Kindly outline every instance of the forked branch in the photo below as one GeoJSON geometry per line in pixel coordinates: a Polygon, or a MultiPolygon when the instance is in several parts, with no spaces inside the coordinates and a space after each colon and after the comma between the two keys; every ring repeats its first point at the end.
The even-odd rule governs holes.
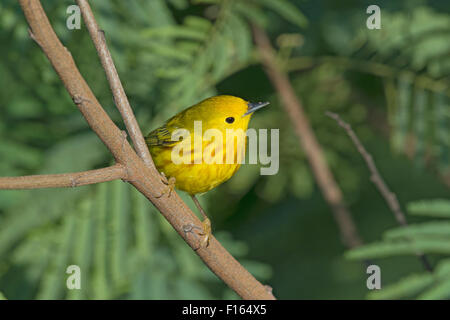
{"type": "Polygon", "coordinates": [[[87,0],[77,0],[78,5],[80,8],[84,20],[99,56],[102,65],[107,77],[114,99],[116,106],[119,110],[124,121],[126,127],[137,153],[146,164],[148,166],[154,167],[148,148],[128,100],[118,74],[109,50],[107,46],[104,31],[99,29],[89,4],[87,0]]]}

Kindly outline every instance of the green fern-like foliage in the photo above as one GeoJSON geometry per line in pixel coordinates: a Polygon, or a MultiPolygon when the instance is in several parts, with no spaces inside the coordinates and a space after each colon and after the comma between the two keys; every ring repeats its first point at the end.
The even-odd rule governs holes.
{"type": "Polygon", "coordinates": [[[450,47],[449,19],[448,15],[419,7],[410,16],[403,14],[387,14],[384,18],[388,32],[371,33],[366,31],[368,47],[377,48],[371,60],[389,66],[394,74],[384,76],[385,90],[389,112],[388,114],[392,130],[391,135],[391,142],[394,150],[404,152],[411,156],[419,167],[423,166],[428,158],[444,175],[450,171],[450,107],[450,83],[448,77],[450,70],[450,60],[448,54],[450,47]]]}
{"type": "Polygon", "coordinates": [[[415,297],[419,299],[450,299],[450,201],[441,199],[413,202],[408,205],[408,212],[415,216],[440,218],[440,220],[434,219],[426,222],[413,224],[405,227],[400,227],[390,230],[385,233],[382,241],[366,245],[348,252],[347,257],[351,259],[377,259],[403,255],[414,255],[418,253],[422,253],[439,257],[439,261],[432,273],[427,272],[409,275],[395,283],[386,286],[368,295],[370,299],[388,299],[411,298],[415,297]]]}
{"type": "Polygon", "coordinates": [[[276,1],[258,0],[243,1],[239,0],[201,0],[193,2],[206,12],[205,17],[189,15],[179,24],[171,24],[158,27],[143,28],[141,32],[143,37],[143,49],[147,50],[148,54],[156,58],[164,58],[165,62],[156,69],[157,76],[167,80],[167,96],[164,105],[176,110],[192,104],[201,99],[214,94],[216,84],[230,75],[243,69],[254,61],[253,56],[254,46],[252,42],[250,23],[266,24],[266,16],[263,12],[263,8],[269,8],[287,20],[299,26],[304,27],[308,21],[296,7],[285,0],[276,1]]]}
{"type": "Polygon", "coordinates": [[[346,17],[330,17],[330,27],[324,27],[323,34],[325,41],[336,54],[322,57],[294,56],[287,62],[288,70],[304,70],[318,63],[328,64],[342,70],[350,70],[372,75],[380,78],[383,84],[391,144],[393,150],[408,155],[419,168],[429,165],[446,177],[450,171],[450,81],[448,77],[450,70],[450,35],[449,31],[450,19],[447,14],[421,6],[393,13],[386,9],[382,10],[382,28],[378,30],[370,30],[364,27],[366,17],[361,15],[348,15],[348,24],[332,23],[346,17]]]}

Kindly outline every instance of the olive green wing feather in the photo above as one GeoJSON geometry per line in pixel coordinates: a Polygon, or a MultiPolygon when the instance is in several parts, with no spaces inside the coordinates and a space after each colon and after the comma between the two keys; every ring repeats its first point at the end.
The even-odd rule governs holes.
{"type": "Polygon", "coordinates": [[[169,129],[166,123],[164,125],[156,129],[149,133],[145,139],[146,142],[148,146],[168,146],[166,147],[172,146],[179,142],[180,141],[173,141],[172,138],[172,133],[169,129]]]}

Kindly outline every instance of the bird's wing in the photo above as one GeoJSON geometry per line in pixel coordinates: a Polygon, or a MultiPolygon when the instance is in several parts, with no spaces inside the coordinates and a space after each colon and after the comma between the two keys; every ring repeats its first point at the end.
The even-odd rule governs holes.
{"type": "Polygon", "coordinates": [[[179,142],[180,141],[174,141],[171,139],[172,133],[169,129],[166,123],[164,125],[156,129],[150,133],[149,133],[145,139],[148,146],[172,146],[179,142]]]}

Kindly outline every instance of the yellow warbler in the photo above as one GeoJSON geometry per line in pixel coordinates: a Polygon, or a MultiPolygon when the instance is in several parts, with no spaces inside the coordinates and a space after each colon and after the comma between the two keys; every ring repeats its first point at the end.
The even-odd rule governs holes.
{"type": "Polygon", "coordinates": [[[171,188],[175,187],[190,194],[196,205],[204,217],[203,226],[204,243],[208,244],[211,231],[210,222],[194,195],[206,192],[226,181],[234,175],[240,166],[239,159],[245,152],[245,135],[251,115],[255,111],[269,104],[268,102],[251,103],[237,97],[226,95],[222,95],[206,99],[188,108],[166,121],[164,125],[154,130],[146,137],[146,141],[157,169],[168,178],[169,192],[170,197],[171,188]],[[179,151],[185,148],[190,152],[179,158],[179,151]],[[244,136],[244,143],[235,143],[236,137],[239,141],[239,133],[244,136]],[[227,134],[234,131],[239,132],[236,136],[227,134]],[[177,132],[182,133],[181,138],[177,136],[177,132]],[[207,132],[212,133],[208,140],[207,132]]]}

